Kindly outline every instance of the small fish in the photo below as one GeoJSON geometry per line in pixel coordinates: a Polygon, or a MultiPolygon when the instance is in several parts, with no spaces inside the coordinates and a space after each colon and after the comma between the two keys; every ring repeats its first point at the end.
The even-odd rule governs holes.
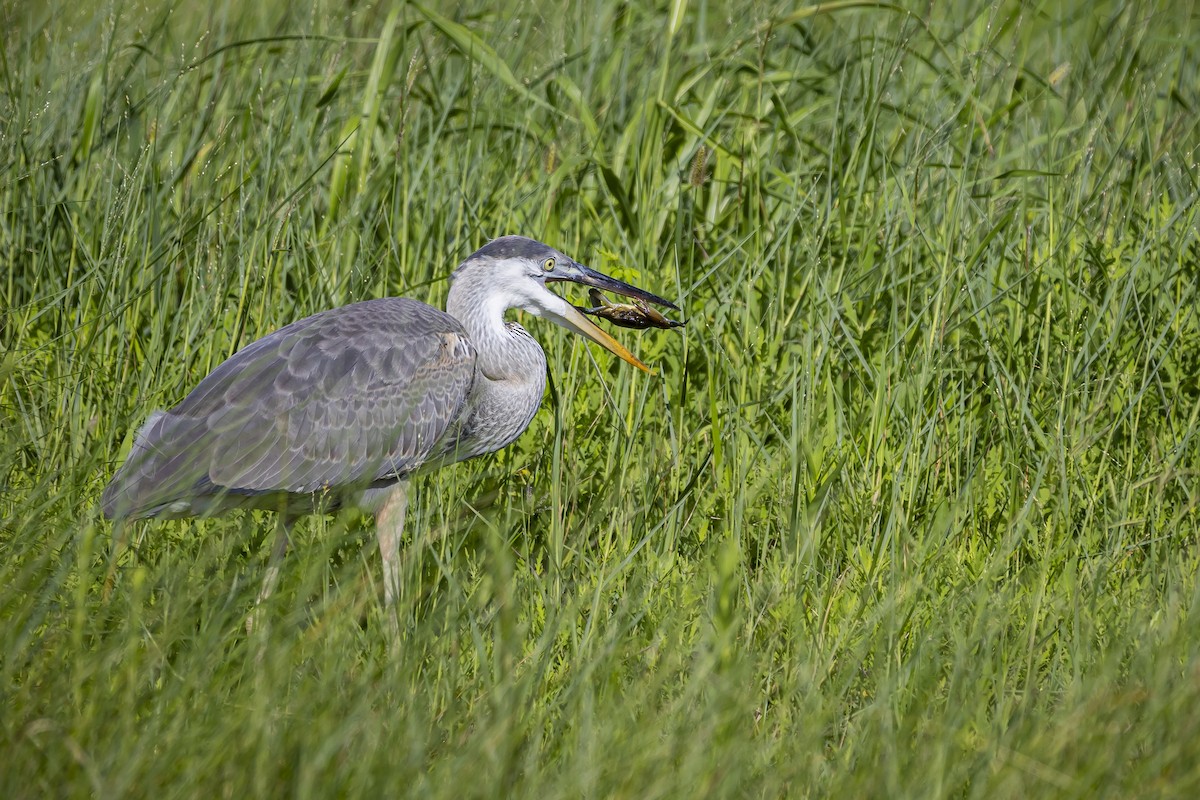
{"type": "Polygon", "coordinates": [[[594,307],[589,309],[578,308],[583,313],[603,318],[621,327],[636,329],[658,328],[663,329],[682,327],[685,323],[669,319],[642,301],[634,299],[632,303],[612,303],[598,289],[589,289],[589,297],[594,307]]]}

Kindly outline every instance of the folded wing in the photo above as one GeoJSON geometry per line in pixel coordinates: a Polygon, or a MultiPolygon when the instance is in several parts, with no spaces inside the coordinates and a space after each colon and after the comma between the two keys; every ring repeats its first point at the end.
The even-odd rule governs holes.
{"type": "Polygon", "coordinates": [[[202,501],[214,497],[315,493],[325,489],[344,490],[412,472],[428,458],[464,408],[474,377],[475,350],[456,319],[423,303],[400,297],[357,303],[300,320],[249,345],[214,370],[174,409],[153,414],[136,437],[131,455],[106,488],[101,503],[106,516],[115,518],[187,515],[212,506],[202,501]]]}

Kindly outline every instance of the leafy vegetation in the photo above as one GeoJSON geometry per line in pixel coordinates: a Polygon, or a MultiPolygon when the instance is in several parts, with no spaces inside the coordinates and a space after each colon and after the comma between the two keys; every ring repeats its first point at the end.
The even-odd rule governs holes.
{"type": "Polygon", "coordinates": [[[1199,17],[1187,3],[837,3],[503,4],[219,3],[51,3],[0,3],[0,302],[0,796],[340,796],[351,795],[598,797],[793,796],[1188,796],[1200,789],[1200,481],[1199,17]],[[371,523],[346,515],[303,522],[262,628],[243,630],[265,569],[269,514],[139,525],[106,593],[112,530],[95,505],[147,412],[170,405],[234,350],[293,319],[339,304],[392,293],[442,303],[452,267],[491,236],[531,234],[598,268],[680,301],[684,331],[617,334],[659,374],[649,378],[538,319],[526,323],[548,352],[553,389],[528,433],[506,451],[443,471],[422,482],[410,512],[397,636],[388,636],[371,523]]]}

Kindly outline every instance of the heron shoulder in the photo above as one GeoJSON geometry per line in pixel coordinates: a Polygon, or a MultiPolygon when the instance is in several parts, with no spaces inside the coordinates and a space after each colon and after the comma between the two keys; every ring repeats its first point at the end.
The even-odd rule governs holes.
{"type": "Polygon", "coordinates": [[[402,381],[427,359],[473,362],[474,352],[462,324],[450,315],[421,302],[405,298],[379,298],[327,310],[293,322],[247,345],[210,372],[171,413],[178,415],[203,416],[229,407],[231,400],[257,396],[267,384],[279,390],[273,395],[276,399],[304,397],[311,392],[349,378],[367,382],[381,381],[388,383],[402,381]]]}

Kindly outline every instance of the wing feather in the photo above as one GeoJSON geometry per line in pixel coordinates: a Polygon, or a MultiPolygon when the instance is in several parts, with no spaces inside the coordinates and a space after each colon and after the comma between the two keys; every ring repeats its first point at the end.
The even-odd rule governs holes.
{"type": "Polygon", "coordinates": [[[175,409],[154,415],[138,435],[132,454],[105,491],[104,509],[111,516],[153,515],[155,510],[205,494],[305,493],[350,487],[405,474],[420,466],[462,411],[474,379],[475,351],[462,327],[452,316],[419,302],[390,297],[346,306],[298,321],[247,346],[215,369],[175,409]]]}

